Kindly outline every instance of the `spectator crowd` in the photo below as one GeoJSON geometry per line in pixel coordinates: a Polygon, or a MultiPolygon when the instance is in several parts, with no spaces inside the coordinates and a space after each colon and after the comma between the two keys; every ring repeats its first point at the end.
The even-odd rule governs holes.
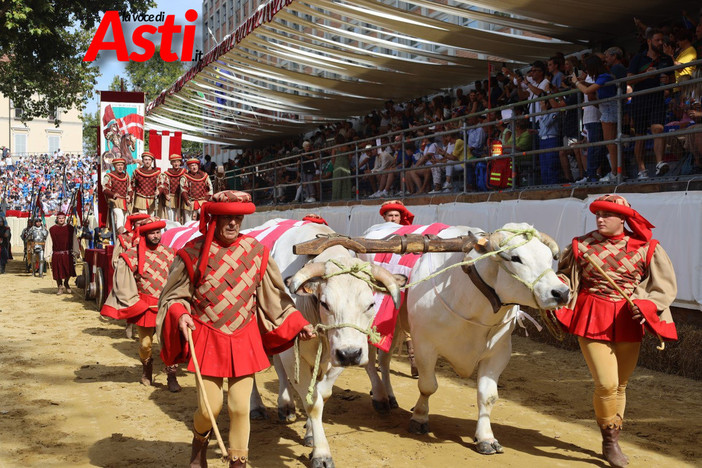
{"type": "MultiPolygon", "coordinates": [[[[387,101],[383,108],[358,119],[319,127],[317,131],[263,148],[249,149],[225,163],[228,187],[256,191],[256,196],[275,202],[306,202],[350,199],[354,195],[375,198],[462,190],[464,182],[468,190],[487,190],[493,169],[479,160],[495,153],[495,144],[499,144],[502,154],[538,150],[538,154],[518,157],[516,171],[521,185],[549,185],[567,183],[614,183],[618,173],[629,179],[642,180],[665,175],[674,167],[678,174],[702,173],[702,133],[683,138],[667,137],[665,133],[702,122],[698,87],[684,84],[699,73],[694,65],[660,73],[649,73],[702,58],[702,23],[683,16],[682,22],[650,27],[634,19],[639,46],[626,51],[618,46],[567,57],[559,53],[534,63],[524,71],[504,66],[486,80],[442,94],[401,103],[387,101]],[[618,146],[614,144],[571,149],[573,145],[616,139],[618,112],[617,99],[588,105],[589,101],[616,98],[620,86],[622,94],[647,90],[676,82],[679,86],[637,96],[624,96],[622,100],[622,128],[624,135],[661,135],[653,139],[624,145],[622,169],[618,167],[618,146]],[[543,99],[526,105],[517,103],[536,98],[543,99]],[[469,128],[464,137],[460,116],[469,128]],[[582,102],[581,110],[566,108],[582,102]],[[616,79],[626,79],[618,85],[609,83],[616,79]],[[465,174],[462,165],[469,160],[465,174]]],[[[511,174],[512,168],[503,165],[500,170],[511,174]]]]}
{"type": "Polygon", "coordinates": [[[97,180],[97,164],[95,156],[75,154],[67,154],[59,150],[51,154],[32,154],[20,156],[8,154],[0,164],[0,187],[4,191],[0,195],[0,201],[4,200],[6,210],[29,211],[35,202],[40,193],[44,214],[48,216],[54,214],[59,210],[66,211],[73,193],[82,183],[84,191],[84,206],[87,207],[91,203],[97,180]]]}

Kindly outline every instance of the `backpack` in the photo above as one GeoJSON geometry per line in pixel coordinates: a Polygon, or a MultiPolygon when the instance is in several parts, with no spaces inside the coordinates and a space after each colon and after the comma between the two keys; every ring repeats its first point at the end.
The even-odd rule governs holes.
{"type": "Polygon", "coordinates": [[[512,187],[512,163],[511,158],[503,158],[489,161],[487,165],[487,180],[486,184],[488,189],[498,190],[512,187]]]}

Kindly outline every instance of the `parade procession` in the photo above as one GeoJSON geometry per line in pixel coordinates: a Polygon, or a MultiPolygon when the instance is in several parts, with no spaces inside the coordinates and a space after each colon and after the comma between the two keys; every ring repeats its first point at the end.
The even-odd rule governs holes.
{"type": "Polygon", "coordinates": [[[0,101],[0,256],[0,467],[313,467],[689,467],[702,465],[702,241],[702,11],[696,2],[569,2],[556,8],[534,0],[518,2],[218,0],[188,1],[111,0],[98,4],[15,1],[0,9],[0,101]]]}

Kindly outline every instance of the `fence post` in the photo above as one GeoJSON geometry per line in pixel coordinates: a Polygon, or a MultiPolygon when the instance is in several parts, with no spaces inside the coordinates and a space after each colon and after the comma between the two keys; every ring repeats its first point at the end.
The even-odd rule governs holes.
{"type": "Polygon", "coordinates": [[[617,171],[616,176],[618,185],[622,182],[622,166],[623,162],[622,143],[622,121],[623,117],[622,100],[622,87],[620,83],[617,87],[617,131],[616,136],[617,158],[617,171]]]}

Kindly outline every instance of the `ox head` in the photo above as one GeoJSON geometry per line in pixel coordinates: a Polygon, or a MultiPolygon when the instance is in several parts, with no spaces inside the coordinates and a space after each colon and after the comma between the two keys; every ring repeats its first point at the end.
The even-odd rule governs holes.
{"type": "Polygon", "coordinates": [[[569,287],[559,280],[552,268],[553,260],[558,258],[559,248],[555,241],[547,235],[536,230],[530,225],[523,223],[509,223],[475,244],[475,250],[482,254],[503,249],[499,254],[489,257],[494,263],[489,270],[493,276],[490,280],[483,278],[495,289],[503,303],[513,303],[546,310],[554,309],[564,305],[569,301],[570,293],[569,287]]]}
{"type": "MultiPolygon", "coordinates": [[[[352,324],[364,329],[369,329],[375,315],[375,300],[374,293],[377,287],[383,287],[392,298],[395,306],[399,308],[401,301],[400,289],[406,281],[406,277],[392,274],[384,268],[374,265],[369,265],[359,259],[351,257],[342,257],[322,262],[310,262],[294,275],[286,280],[289,290],[294,294],[316,297],[319,305],[320,323],[329,326],[352,324]]],[[[368,337],[363,333],[349,326],[327,330],[332,365],[337,366],[366,365],[368,359],[368,337]]]]}

